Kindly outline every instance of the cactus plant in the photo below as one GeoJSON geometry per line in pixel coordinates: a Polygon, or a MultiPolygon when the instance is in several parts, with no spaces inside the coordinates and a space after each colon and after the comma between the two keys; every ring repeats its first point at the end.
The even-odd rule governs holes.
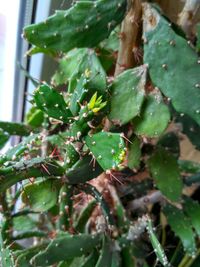
{"type": "Polygon", "coordinates": [[[28,100],[32,106],[25,116],[23,122],[0,122],[0,148],[4,149],[0,157],[0,266],[5,267],[37,267],[41,266],[58,267],[151,267],[156,266],[197,267],[199,263],[200,208],[199,201],[200,166],[198,151],[200,147],[199,136],[200,118],[199,63],[199,26],[190,28],[197,20],[184,15],[189,3],[198,6],[198,1],[186,1],[185,5],[163,0],[156,1],[122,0],[73,0],[70,9],[57,11],[43,22],[26,26],[23,32],[26,39],[33,46],[26,52],[27,57],[41,52],[57,62],[54,74],[47,82],[34,78],[20,65],[22,72],[33,84],[35,90],[28,100]],[[9,138],[13,143],[12,135],[17,135],[19,142],[8,150],[6,145],[9,138]],[[191,153],[185,152],[185,143],[190,145],[191,153]],[[173,15],[169,10],[173,6],[173,15]],[[179,26],[186,31],[186,36],[179,26]]]}

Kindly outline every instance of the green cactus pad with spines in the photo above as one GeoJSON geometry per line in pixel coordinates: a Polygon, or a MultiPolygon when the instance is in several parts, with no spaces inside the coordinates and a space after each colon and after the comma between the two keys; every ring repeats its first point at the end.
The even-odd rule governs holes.
{"type": "Polygon", "coordinates": [[[144,88],[146,83],[146,66],[142,66],[133,69],[127,70],[118,76],[117,76],[110,89],[111,93],[111,110],[109,115],[109,119],[113,121],[114,123],[122,125],[127,123],[132,119],[140,114],[140,110],[144,99],[145,92],[144,88]]]}
{"type": "Polygon", "coordinates": [[[191,227],[191,224],[188,218],[184,215],[183,211],[169,204],[167,204],[163,209],[163,211],[165,215],[167,218],[168,223],[173,231],[174,231],[175,235],[179,237],[182,243],[185,250],[189,255],[194,256],[196,252],[196,248],[195,241],[194,233],[191,227]]]}
{"type": "Polygon", "coordinates": [[[181,172],[194,174],[200,172],[200,163],[187,160],[178,160],[179,167],[181,171],[181,172]]]}
{"type": "Polygon", "coordinates": [[[130,246],[123,248],[121,252],[122,262],[122,266],[125,267],[135,267],[134,262],[133,256],[132,253],[130,246]]]}
{"type": "Polygon", "coordinates": [[[86,258],[86,259],[83,264],[82,263],[80,267],[94,267],[98,259],[98,253],[96,249],[86,258]]]}
{"type": "Polygon", "coordinates": [[[180,152],[180,147],[179,138],[177,134],[173,132],[168,132],[159,139],[157,143],[157,146],[160,147],[160,146],[164,148],[171,153],[177,158],[179,158],[180,152]]]}
{"type": "Polygon", "coordinates": [[[0,121],[0,129],[1,129],[10,134],[11,135],[26,136],[30,135],[31,129],[31,128],[26,125],[22,123],[18,123],[10,122],[0,121]]]}
{"type": "Polygon", "coordinates": [[[92,251],[101,241],[102,238],[101,235],[94,235],[82,234],[80,235],[76,235],[72,236],[68,235],[59,237],[51,241],[51,242],[45,250],[39,253],[32,259],[32,263],[36,265],[37,266],[48,266],[61,261],[64,260],[72,259],[76,257],[80,257],[80,256],[92,251]]]}
{"type": "Polygon", "coordinates": [[[106,74],[95,52],[91,49],[83,48],[78,49],[74,49],[61,59],[59,63],[59,69],[54,75],[52,79],[53,84],[57,85],[66,84],[69,82],[75,84],[69,84],[68,90],[72,94],[77,84],[77,79],[81,79],[80,78],[82,74],[86,79],[87,77],[88,88],[97,90],[102,93],[103,93],[106,87],[106,74]]]}
{"type": "Polygon", "coordinates": [[[85,182],[97,177],[99,175],[103,172],[103,170],[98,163],[94,164],[93,164],[91,156],[86,155],[81,159],[74,164],[71,168],[67,170],[66,175],[67,179],[70,184],[74,184],[85,183],[85,182]]]}
{"type": "Polygon", "coordinates": [[[181,196],[183,187],[183,183],[180,177],[180,173],[177,161],[173,155],[168,152],[164,149],[160,148],[149,158],[148,163],[148,167],[155,181],[156,185],[163,194],[172,201],[179,201],[181,196]]]}
{"type": "MultiPolygon", "coordinates": [[[[122,262],[120,254],[120,252],[116,250],[112,252],[112,260],[111,267],[122,267],[122,262]]],[[[125,265],[124,267],[126,267],[125,265]]]]}
{"type": "Polygon", "coordinates": [[[165,267],[169,267],[171,266],[169,262],[161,245],[157,238],[156,234],[154,232],[151,220],[149,220],[151,219],[147,220],[147,230],[152,246],[157,257],[157,260],[165,267]]]}
{"type": "Polygon", "coordinates": [[[200,66],[198,63],[198,56],[196,53],[184,38],[180,36],[172,29],[172,25],[152,6],[150,4],[144,3],[143,8],[144,54],[144,61],[149,67],[149,71],[152,82],[162,91],[164,95],[170,98],[174,107],[178,112],[187,114],[191,117],[200,125],[200,97],[199,80],[200,66]]]}
{"type": "Polygon", "coordinates": [[[84,76],[81,76],[79,82],[78,80],[77,85],[70,99],[70,103],[69,107],[71,111],[74,116],[77,115],[81,107],[82,102],[87,94],[88,94],[88,89],[86,89],[87,80],[86,79],[84,76]]]}
{"type": "Polygon", "coordinates": [[[117,52],[119,49],[119,42],[120,38],[119,37],[120,31],[120,27],[118,26],[110,33],[109,37],[101,42],[100,47],[104,50],[111,52],[117,52]]]}
{"type": "Polygon", "coordinates": [[[40,127],[42,124],[44,120],[44,113],[40,110],[33,106],[32,108],[31,106],[31,108],[26,115],[25,120],[25,122],[29,125],[34,128],[40,127]]]}
{"type": "Polygon", "coordinates": [[[200,138],[199,140],[200,132],[200,127],[193,119],[186,115],[181,114],[180,116],[176,115],[175,119],[175,123],[176,122],[182,126],[181,131],[183,134],[187,135],[187,136],[191,142],[195,147],[196,149],[200,150],[200,138]]]}
{"type": "Polygon", "coordinates": [[[104,170],[116,169],[120,168],[123,161],[125,157],[125,144],[122,135],[117,133],[105,132],[100,132],[91,136],[87,136],[85,139],[87,145],[90,150],[93,154],[97,161],[104,170]]]}
{"type": "Polygon", "coordinates": [[[99,204],[100,204],[103,214],[107,221],[110,225],[114,225],[114,219],[110,211],[110,209],[107,203],[104,199],[101,193],[93,186],[88,183],[84,184],[80,184],[78,188],[87,194],[88,194],[94,197],[99,204]]]}
{"type": "Polygon", "coordinates": [[[72,119],[72,114],[63,97],[61,94],[49,86],[43,84],[36,89],[34,93],[34,100],[38,108],[42,110],[44,112],[48,114],[48,116],[53,118],[64,122],[68,122],[71,117],[72,119]]]}
{"type": "Polygon", "coordinates": [[[38,141],[38,140],[40,136],[39,134],[32,134],[29,136],[24,138],[22,142],[21,142],[17,145],[9,149],[5,154],[0,156],[0,164],[2,164],[8,161],[14,161],[21,155],[26,151],[30,151],[31,149],[32,144],[33,144],[38,141]]]}
{"type": "Polygon", "coordinates": [[[170,114],[167,106],[163,103],[162,98],[162,97],[158,91],[154,94],[148,95],[143,104],[141,114],[133,120],[133,127],[135,134],[148,137],[157,137],[162,134],[168,125],[168,124],[170,120],[170,114]]]}
{"type": "Polygon", "coordinates": [[[79,159],[79,157],[80,157],[78,152],[75,149],[73,145],[74,144],[68,144],[64,145],[66,146],[66,164],[67,168],[71,168],[79,159]]]}
{"type": "Polygon", "coordinates": [[[73,202],[72,198],[73,194],[73,190],[74,188],[70,185],[64,184],[61,188],[59,194],[59,215],[58,226],[60,230],[60,231],[64,231],[68,229],[69,227],[69,223],[70,217],[72,213],[73,207],[73,202]]]}
{"type": "MultiPolygon", "coordinates": [[[[35,230],[37,225],[36,221],[32,218],[31,217],[31,216],[27,214],[28,215],[19,215],[19,213],[16,213],[14,217],[12,217],[13,223],[13,227],[14,231],[22,231],[22,228],[24,232],[25,231],[35,230]]],[[[29,212],[34,214],[35,213],[31,210],[29,210],[29,211],[31,211],[29,212]]],[[[27,211],[28,213],[28,209],[27,211]]],[[[24,209],[23,210],[24,212],[24,209]]]]}
{"type": "Polygon", "coordinates": [[[97,201],[95,200],[91,200],[93,201],[90,201],[87,205],[81,212],[74,226],[75,230],[79,232],[84,232],[84,231],[86,224],[90,217],[97,204],[97,201]]]}
{"type": "Polygon", "coordinates": [[[184,200],[183,209],[186,214],[189,218],[193,227],[195,230],[198,236],[200,237],[200,219],[199,221],[200,215],[200,204],[196,201],[195,201],[188,197],[185,197],[184,200]]]}
{"type": "Polygon", "coordinates": [[[4,147],[4,146],[7,142],[8,141],[10,136],[9,135],[8,133],[1,129],[0,130],[0,149],[4,147]]]}
{"type": "Polygon", "coordinates": [[[1,230],[2,232],[2,223],[1,221],[0,230],[0,263],[1,267],[14,267],[15,265],[14,266],[13,256],[10,250],[8,249],[10,248],[5,247],[3,238],[2,237],[1,230]]]}
{"type": "Polygon", "coordinates": [[[128,167],[131,169],[137,169],[140,165],[141,151],[140,144],[140,140],[136,137],[132,137],[134,138],[131,138],[130,142],[131,142],[128,147],[128,158],[127,156],[128,162],[128,167]]]}
{"type": "Polygon", "coordinates": [[[109,36],[110,32],[121,22],[125,14],[126,8],[126,1],[122,0],[114,0],[112,1],[102,0],[96,1],[83,1],[77,2],[69,9],[65,11],[56,11],[56,13],[45,21],[40,23],[27,26],[24,29],[24,37],[31,43],[41,48],[49,49],[55,51],[67,52],[76,47],[93,47],[109,36]]]}
{"type": "Polygon", "coordinates": [[[27,56],[32,56],[39,53],[42,53],[51,57],[55,58],[59,56],[59,53],[55,52],[54,50],[42,48],[36,46],[32,46],[26,53],[27,56]]]}
{"type": "Polygon", "coordinates": [[[42,177],[61,176],[64,174],[65,170],[55,161],[51,159],[46,159],[38,157],[39,158],[34,158],[30,160],[23,160],[11,166],[3,168],[0,169],[0,193],[5,192],[6,188],[7,189],[18,182],[34,177],[35,178],[42,177]]]}
{"type": "Polygon", "coordinates": [[[37,254],[42,250],[46,248],[48,244],[49,243],[45,242],[44,243],[28,248],[23,250],[17,251],[15,253],[15,259],[16,257],[15,263],[15,267],[31,267],[32,265],[30,263],[31,258],[35,256],[37,254]]]}
{"type": "Polygon", "coordinates": [[[34,211],[43,212],[48,210],[54,206],[55,206],[58,200],[59,190],[61,186],[60,181],[57,179],[48,179],[48,180],[36,182],[33,184],[29,184],[25,186],[22,195],[22,201],[30,206],[34,211]]]}
{"type": "Polygon", "coordinates": [[[112,259],[112,245],[111,241],[108,237],[104,236],[102,248],[102,250],[101,250],[99,258],[95,266],[96,267],[111,267],[112,259]]]}

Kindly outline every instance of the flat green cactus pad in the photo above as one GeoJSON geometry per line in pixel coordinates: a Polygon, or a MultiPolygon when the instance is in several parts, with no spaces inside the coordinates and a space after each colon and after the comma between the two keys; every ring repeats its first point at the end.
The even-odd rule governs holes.
{"type": "Polygon", "coordinates": [[[57,176],[61,176],[63,175],[65,170],[55,161],[51,159],[45,159],[41,157],[37,157],[30,160],[22,160],[8,167],[2,168],[0,168],[0,193],[3,192],[10,187],[18,182],[34,177],[34,178],[45,177],[57,176]]]}
{"type": "Polygon", "coordinates": [[[179,158],[180,153],[180,149],[179,138],[177,134],[173,132],[168,132],[160,138],[157,143],[157,146],[160,146],[164,148],[171,153],[177,158],[179,158]]]}
{"type": "Polygon", "coordinates": [[[99,175],[103,172],[103,170],[98,163],[93,165],[92,158],[93,157],[85,155],[87,156],[85,156],[74,164],[71,168],[67,170],[66,175],[67,178],[70,184],[74,184],[83,183],[97,177],[99,175]]]}
{"type": "Polygon", "coordinates": [[[183,211],[169,204],[163,208],[163,210],[165,215],[166,215],[168,222],[175,234],[176,235],[179,237],[184,247],[184,248],[189,255],[194,256],[196,252],[196,248],[194,235],[193,231],[191,227],[191,224],[188,218],[184,215],[183,211]]]}
{"type": "Polygon", "coordinates": [[[140,110],[144,99],[145,92],[144,88],[146,83],[146,66],[142,66],[134,69],[127,70],[117,77],[113,83],[111,87],[111,110],[109,115],[109,119],[116,123],[121,125],[125,124],[135,117],[140,114],[140,110]]]}
{"type": "Polygon", "coordinates": [[[122,0],[114,0],[112,1],[102,0],[96,1],[78,1],[69,9],[65,11],[56,11],[56,13],[45,21],[38,24],[29,25],[24,28],[24,36],[29,42],[41,48],[49,49],[55,51],[67,52],[76,47],[94,47],[101,41],[108,37],[110,33],[123,19],[126,9],[126,1],[122,0]]]}
{"type": "Polygon", "coordinates": [[[22,123],[17,123],[4,121],[0,121],[0,129],[4,129],[3,130],[11,135],[13,135],[26,136],[30,134],[31,130],[31,128],[26,125],[22,123]]]}
{"type": "Polygon", "coordinates": [[[151,173],[156,183],[156,185],[161,191],[164,195],[172,201],[179,201],[182,193],[183,184],[181,179],[180,177],[180,173],[177,161],[176,160],[172,154],[161,148],[160,148],[149,158],[148,162],[148,166],[151,173]]]}
{"type": "Polygon", "coordinates": [[[66,236],[62,236],[54,239],[44,251],[35,256],[32,260],[33,263],[37,266],[48,266],[60,261],[65,260],[72,259],[76,257],[78,257],[92,251],[100,242],[102,238],[101,239],[101,235],[95,235],[83,234],[71,236],[68,233],[66,236]]]}
{"type": "Polygon", "coordinates": [[[93,154],[95,158],[100,165],[104,170],[116,169],[120,168],[120,166],[125,158],[125,144],[123,139],[121,135],[117,133],[104,132],[100,132],[91,136],[87,136],[85,139],[87,145],[90,150],[93,154]]]}
{"type": "Polygon", "coordinates": [[[198,63],[198,56],[185,39],[177,34],[172,28],[171,24],[165,18],[161,16],[159,12],[149,4],[145,3],[143,12],[144,12],[143,18],[144,22],[143,26],[144,32],[144,62],[149,65],[149,72],[153,83],[162,91],[164,95],[171,99],[172,104],[177,111],[181,113],[185,113],[191,117],[200,125],[200,83],[199,79],[200,67],[198,63]]]}
{"type": "Polygon", "coordinates": [[[0,263],[1,267],[14,267],[14,265],[13,256],[11,252],[4,244],[4,239],[3,241],[1,232],[2,228],[2,223],[1,221],[0,230],[0,263]]]}
{"type": "Polygon", "coordinates": [[[48,179],[48,180],[37,182],[33,184],[28,184],[28,185],[24,187],[24,190],[22,194],[22,198],[23,202],[31,206],[31,207],[34,211],[43,212],[48,210],[54,206],[56,205],[58,198],[59,190],[61,186],[61,185],[58,179],[48,179]]]}
{"type": "Polygon", "coordinates": [[[154,94],[150,95],[146,98],[142,108],[141,115],[135,118],[133,121],[134,132],[138,135],[149,137],[156,137],[162,134],[166,128],[170,120],[170,114],[167,106],[163,103],[162,98],[158,91],[154,94]]]}
{"type": "Polygon", "coordinates": [[[128,151],[128,167],[132,169],[134,168],[138,168],[140,164],[141,151],[140,146],[140,140],[136,137],[131,138],[131,143],[129,144],[128,151]]]}
{"type": "Polygon", "coordinates": [[[106,266],[111,267],[112,259],[111,254],[112,256],[112,245],[114,244],[112,244],[110,239],[109,238],[105,236],[103,242],[102,250],[101,250],[99,258],[96,264],[96,267],[104,267],[106,266]]]}
{"type": "MultiPolygon", "coordinates": [[[[76,48],[69,52],[60,60],[59,65],[58,71],[54,75],[52,79],[53,84],[57,85],[69,83],[67,82],[72,81],[77,83],[76,79],[79,79],[82,73],[87,80],[89,88],[97,89],[100,92],[104,92],[106,85],[106,75],[104,70],[94,50],[86,48],[76,48]]],[[[72,93],[74,89],[74,86],[69,86],[69,92],[72,93]]]]}
{"type": "Polygon", "coordinates": [[[72,116],[72,114],[64,100],[63,96],[55,90],[49,86],[44,84],[40,86],[39,86],[34,93],[34,99],[37,106],[40,109],[44,112],[48,114],[48,116],[67,123],[72,116]]]}
{"type": "Polygon", "coordinates": [[[195,122],[192,118],[186,115],[183,115],[183,117],[181,113],[181,115],[176,115],[175,121],[180,124],[181,124],[182,127],[181,130],[190,140],[195,147],[196,149],[200,150],[200,137],[199,139],[200,133],[200,125],[195,122]]]}
{"type": "Polygon", "coordinates": [[[40,135],[38,134],[30,134],[30,136],[24,138],[22,142],[15,146],[10,148],[5,154],[0,156],[0,163],[2,164],[6,162],[7,161],[15,161],[17,158],[19,156],[25,152],[31,150],[31,146],[38,140],[40,135]]]}
{"type": "Polygon", "coordinates": [[[200,236],[200,204],[196,201],[192,200],[192,199],[187,197],[187,198],[184,199],[184,203],[183,208],[188,217],[189,217],[192,224],[198,236],[200,236]]]}

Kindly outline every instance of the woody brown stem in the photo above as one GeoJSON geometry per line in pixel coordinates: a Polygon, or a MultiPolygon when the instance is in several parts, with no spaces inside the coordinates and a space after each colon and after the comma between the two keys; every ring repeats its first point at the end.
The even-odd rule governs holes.
{"type": "Polygon", "coordinates": [[[130,8],[122,24],[120,38],[120,45],[119,49],[117,62],[115,72],[115,76],[119,75],[122,72],[126,69],[131,68],[137,65],[138,63],[138,59],[136,54],[138,53],[141,39],[141,32],[142,22],[141,24],[142,11],[141,0],[131,0],[130,7],[130,8]]]}
{"type": "Polygon", "coordinates": [[[183,29],[187,36],[187,37],[191,38],[192,37],[192,33],[193,21],[195,15],[199,9],[200,7],[200,1],[198,0],[186,0],[185,4],[183,9],[179,15],[178,21],[178,25],[183,29]]]}

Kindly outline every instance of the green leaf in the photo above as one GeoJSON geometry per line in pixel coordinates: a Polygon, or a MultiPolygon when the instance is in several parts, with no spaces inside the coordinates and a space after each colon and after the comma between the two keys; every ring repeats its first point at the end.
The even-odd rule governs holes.
{"type": "Polygon", "coordinates": [[[171,99],[172,104],[177,111],[181,113],[185,113],[191,117],[200,125],[200,100],[199,80],[200,66],[198,63],[198,56],[188,43],[187,40],[180,36],[172,29],[172,26],[152,5],[145,3],[143,7],[143,20],[144,38],[145,42],[144,47],[144,62],[149,65],[149,70],[151,79],[155,86],[156,86],[161,90],[164,95],[171,99]]]}
{"type": "Polygon", "coordinates": [[[123,19],[126,9],[126,1],[122,0],[114,0],[112,1],[102,0],[96,1],[78,1],[69,9],[65,11],[57,11],[45,21],[40,23],[27,26],[24,29],[24,36],[28,41],[38,47],[58,51],[67,52],[76,47],[93,47],[110,35],[110,33],[123,19]]]}
{"type": "Polygon", "coordinates": [[[91,251],[100,243],[101,239],[101,235],[92,235],[83,234],[79,235],[73,235],[75,236],[68,235],[59,237],[51,241],[51,242],[46,249],[37,255],[32,259],[32,263],[36,265],[37,266],[48,266],[58,262],[64,260],[72,259],[76,257],[81,257],[79,256],[84,255],[91,251]]]}
{"type": "Polygon", "coordinates": [[[183,211],[173,206],[168,204],[163,209],[164,213],[166,216],[169,224],[174,232],[180,239],[187,253],[192,256],[195,255],[196,251],[196,248],[194,234],[191,227],[191,224],[188,218],[184,215],[183,211]]]}
{"type": "Polygon", "coordinates": [[[104,132],[100,132],[91,136],[87,136],[85,139],[87,145],[90,150],[93,154],[97,161],[104,170],[114,169],[118,169],[122,163],[125,157],[125,144],[123,139],[120,134],[116,133],[104,132]]]}
{"type": "Polygon", "coordinates": [[[163,194],[172,201],[179,201],[181,196],[183,187],[183,183],[180,177],[180,173],[177,161],[176,160],[173,155],[172,155],[164,149],[160,148],[149,158],[148,162],[148,166],[151,173],[156,183],[156,185],[163,194]]]}
{"type": "Polygon", "coordinates": [[[74,86],[69,86],[68,90],[71,94],[77,86],[77,79],[81,79],[80,78],[82,74],[84,78],[87,78],[87,85],[89,89],[96,89],[101,95],[105,91],[106,87],[106,75],[104,70],[96,54],[92,49],[84,48],[74,49],[68,53],[60,61],[58,71],[54,75],[52,79],[53,84],[57,85],[64,84],[68,83],[70,81],[74,83],[74,86]]]}
{"type": "Polygon", "coordinates": [[[33,184],[29,184],[24,187],[24,190],[22,194],[22,201],[27,204],[31,206],[32,210],[40,212],[43,212],[48,210],[54,206],[55,206],[58,200],[59,189],[61,185],[60,186],[60,181],[57,179],[48,179],[48,180],[37,182],[33,184]]]}
{"type": "Polygon", "coordinates": [[[5,133],[4,130],[0,129],[0,149],[4,147],[4,146],[7,142],[8,141],[10,136],[9,135],[6,131],[5,133]]]}
{"type": "Polygon", "coordinates": [[[44,112],[48,114],[48,116],[53,118],[67,123],[72,116],[72,114],[67,105],[62,95],[55,90],[49,86],[44,84],[40,86],[39,86],[34,93],[34,99],[37,106],[40,109],[44,112]]]}
{"type": "Polygon", "coordinates": [[[167,106],[163,103],[162,98],[162,97],[159,92],[150,95],[148,95],[143,104],[141,115],[137,117],[133,120],[133,125],[135,134],[148,137],[156,137],[162,134],[168,125],[168,124],[170,120],[170,114],[167,106]]]}
{"type": "Polygon", "coordinates": [[[135,117],[139,115],[140,111],[144,98],[145,92],[144,88],[146,83],[146,66],[142,66],[136,68],[125,71],[117,77],[111,86],[111,110],[109,115],[109,119],[116,123],[121,125],[125,124],[135,117]]]}
{"type": "Polygon", "coordinates": [[[186,213],[190,220],[192,225],[196,232],[199,237],[200,237],[200,204],[196,201],[195,201],[188,197],[185,197],[184,200],[183,209],[185,213],[186,213]]]}
{"type": "Polygon", "coordinates": [[[131,143],[129,144],[128,151],[128,167],[132,169],[136,169],[139,168],[140,164],[141,153],[140,144],[140,140],[136,137],[134,137],[130,139],[131,143]]]}

